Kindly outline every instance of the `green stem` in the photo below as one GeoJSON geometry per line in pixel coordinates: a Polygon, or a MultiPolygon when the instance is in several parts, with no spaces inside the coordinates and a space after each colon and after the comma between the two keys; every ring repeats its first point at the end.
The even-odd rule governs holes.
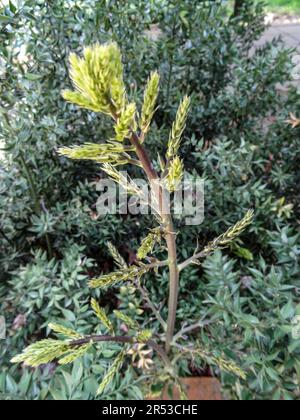
{"type": "MultiPolygon", "coordinates": [[[[34,204],[35,211],[37,215],[40,215],[42,210],[40,204],[36,187],[31,173],[29,169],[22,153],[20,151],[20,157],[21,165],[23,169],[25,176],[28,182],[34,204]]],[[[53,258],[53,252],[50,240],[48,233],[45,233],[45,239],[47,247],[48,253],[49,258],[53,258]]]]}
{"type": "Polygon", "coordinates": [[[2,229],[0,229],[0,233],[5,240],[11,245],[13,245],[13,242],[10,240],[2,229]]]}
{"type": "Polygon", "coordinates": [[[36,213],[39,214],[41,213],[41,210],[39,201],[36,189],[32,175],[27,165],[23,155],[24,154],[20,153],[20,157],[21,165],[25,174],[25,176],[28,182],[30,188],[31,194],[33,200],[36,213]]]}
{"type": "Polygon", "coordinates": [[[51,243],[49,235],[46,232],[45,237],[46,243],[47,245],[48,255],[51,260],[53,257],[53,252],[51,243]]]}

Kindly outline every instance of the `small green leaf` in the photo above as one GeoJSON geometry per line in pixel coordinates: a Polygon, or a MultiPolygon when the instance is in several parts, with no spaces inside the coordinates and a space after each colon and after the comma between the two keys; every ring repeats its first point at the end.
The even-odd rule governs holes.
{"type": "Polygon", "coordinates": [[[13,4],[11,0],[9,0],[9,7],[11,12],[14,13],[18,10],[17,9],[15,5],[13,4]]]}
{"type": "Polygon", "coordinates": [[[111,332],[115,331],[114,330],[112,323],[111,323],[106,314],[104,310],[104,309],[101,308],[98,303],[94,298],[92,298],[91,303],[92,308],[95,314],[101,322],[105,327],[105,328],[111,332]]]}
{"type": "Polygon", "coordinates": [[[25,76],[26,79],[31,81],[35,81],[40,80],[43,76],[41,75],[29,73],[26,73],[25,76]]]}
{"type": "Polygon", "coordinates": [[[121,352],[117,357],[111,366],[109,370],[103,379],[102,382],[99,387],[97,392],[97,396],[101,395],[109,384],[110,384],[113,379],[120,369],[124,361],[126,352],[121,352]]]}
{"type": "Polygon", "coordinates": [[[244,321],[253,325],[258,325],[260,322],[258,318],[252,315],[249,315],[243,314],[241,318],[244,321]]]}
{"type": "Polygon", "coordinates": [[[253,261],[254,259],[254,257],[252,253],[249,249],[241,247],[235,244],[234,245],[233,250],[235,254],[239,257],[249,261],[253,261]]]}
{"type": "Polygon", "coordinates": [[[14,23],[15,21],[16,20],[8,16],[2,15],[0,15],[0,21],[6,23],[14,23]]]}
{"type": "Polygon", "coordinates": [[[66,319],[71,322],[75,322],[76,318],[73,312],[67,309],[62,309],[62,312],[66,319]]]}
{"type": "Polygon", "coordinates": [[[290,319],[295,315],[295,309],[293,304],[292,301],[289,301],[286,305],[282,307],[280,311],[281,315],[285,320],[290,319]]]}

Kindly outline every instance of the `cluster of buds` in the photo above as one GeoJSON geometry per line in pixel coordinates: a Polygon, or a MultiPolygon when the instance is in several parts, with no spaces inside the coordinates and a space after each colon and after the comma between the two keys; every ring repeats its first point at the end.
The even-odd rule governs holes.
{"type": "Polygon", "coordinates": [[[141,278],[148,270],[147,266],[140,267],[138,266],[132,266],[125,269],[108,274],[94,279],[89,282],[89,286],[92,288],[104,288],[127,282],[137,278],[141,278]]]}
{"type": "Polygon", "coordinates": [[[121,53],[116,43],[112,43],[105,45],[101,45],[97,44],[91,47],[84,48],[83,58],[78,57],[75,53],[70,55],[70,74],[76,90],[75,91],[65,90],[63,94],[64,99],[79,106],[96,112],[100,112],[112,116],[117,115],[124,109],[126,101],[125,87],[123,79],[123,68],[122,64],[121,53]]]}
{"type": "Polygon", "coordinates": [[[156,244],[161,242],[162,234],[162,232],[160,228],[156,228],[158,229],[153,229],[143,241],[138,251],[137,256],[139,260],[144,260],[147,256],[152,254],[155,246],[156,244]]]}
{"type": "Polygon", "coordinates": [[[125,146],[116,142],[111,141],[105,144],[100,144],[86,143],[81,146],[65,147],[60,148],[58,152],[61,156],[65,156],[71,159],[76,160],[89,160],[94,161],[98,163],[105,164],[107,163],[115,165],[122,165],[128,163],[130,157],[129,152],[135,151],[133,150],[135,149],[129,146],[125,146]]]}
{"type": "Polygon", "coordinates": [[[244,218],[233,226],[229,228],[226,232],[215,239],[206,246],[203,253],[208,254],[217,249],[226,247],[232,243],[235,239],[241,235],[244,231],[253,221],[254,215],[254,211],[250,209],[246,214],[244,218]]]}
{"type": "Polygon", "coordinates": [[[154,115],[156,108],[156,103],[158,95],[160,78],[158,72],[153,72],[150,77],[145,91],[144,98],[144,102],[141,115],[140,123],[140,127],[143,134],[146,134],[149,130],[150,124],[154,115]]]}

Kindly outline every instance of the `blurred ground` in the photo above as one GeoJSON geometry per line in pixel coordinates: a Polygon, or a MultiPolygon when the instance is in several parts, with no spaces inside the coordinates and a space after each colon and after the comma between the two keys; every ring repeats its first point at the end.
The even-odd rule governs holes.
{"type": "Polygon", "coordinates": [[[257,42],[256,46],[258,47],[263,45],[267,42],[271,41],[275,38],[280,38],[284,41],[285,45],[289,48],[295,49],[295,53],[293,59],[296,67],[293,72],[293,83],[300,91],[300,20],[299,16],[288,16],[280,15],[268,14],[267,19],[267,23],[271,25],[266,31],[262,38],[257,42]]]}
{"type": "Polygon", "coordinates": [[[292,23],[282,24],[277,22],[273,23],[271,27],[266,31],[264,35],[259,42],[258,45],[261,45],[268,41],[270,41],[274,38],[281,37],[285,43],[287,47],[294,48],[298,49],[300,55],[300,23],[292,23]]]}

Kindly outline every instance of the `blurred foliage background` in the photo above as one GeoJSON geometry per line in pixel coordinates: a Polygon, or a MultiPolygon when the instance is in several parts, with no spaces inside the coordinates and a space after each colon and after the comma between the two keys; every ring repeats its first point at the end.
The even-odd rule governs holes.
{"type": "Polygon", "coordinates": [[[299,14],[300,12],[300,4],[298,0],[266,0],[266,3],[270,11],[279,13],[281,12],[290,13],[294,13],[299,14]]]}
{"type": "MultiPolygon", "coordinates": [[[[83,162],[71,162],[57,156],[58,146],[107,139],[112,130],[105,118],[65,103],[60,96],[61,89],[71,86],[68,76],[68,56],[71,51],[81,52],[86,44],[116,40],[123,51],[126,79],[131,96],[141,102],[143,89],[150,71],[158,69],[162,78],[159,107],[148,143],[154,159],[166,146],[169,128],[181,97],[187,93],[192,95],[192,111],[188,121],[183,152],[187,169],[192,177],[198,174],[205,180],[206,207],[205,222],[200,226],[186,227],[179,219],[177,223],[180,258],[189,256],[198,244],[206,243],[242,217],[248,208],[256,208],[256,218],[252,228],[231,249],[208,258],[202,267],[193,267],[182,274],[178,327],[185,322],[204,320],[206,325],[194,338],[204,347],[236,360],[247,373],[247,380],[243,381],[213,369],[197,359],[192,365],[182,361],[182,375],[214,374],[221,378],[225,396],[240,399],[300,399],[300,338],[293,333],[299,322],[300,269],[299,264],[300,243],[299,239],[300,131],[285,123],[291,113],[300,114],[300,95],[293,86],[277,89],[291,80],[293,51],[286,49],[278,39],[255,50],[254,45],[265,29],[263,4],[248,0],[235,18],[227,1],[169,0],[51,0],[7,1],[0,11],[0,141],[3,146],[0,167],[0,312],[7,320],[7,339],[0,342],[0,390],[2,399],[93,399],[101,376],[107,367],[100,356],[113,357],[115,353],[102,345],[97,353],[90,354],[70,368],[58,368],[55,364],[33,371],[10,366],[9,359],[30,342],[48,335],[48,321],[63,323],[87,334],[97,332],[98,326],[91,323],[87,280],[96,274],[110,270],[112,263],[105,244],[111,240],[129,262],[134,261],[136,247],[153,221],[149,217],[112,216],[97,220],[95,205],[97,198],[95,184],[102,175],[97,167],[83,162]]],[[[132,288],[125,287],[115,293],[96,295],[108,309],[122,308],[148,322],[149,315],[132,288]]],[[[141,373],[133,366],[125,376],[116,378],[104,398],[141,398],[141,373]]],[[[165,273],[155,278],[149,277],[147,284],[155,302],[161,302],[163,317],[166,304],[168,280],[165,273]]]]}

